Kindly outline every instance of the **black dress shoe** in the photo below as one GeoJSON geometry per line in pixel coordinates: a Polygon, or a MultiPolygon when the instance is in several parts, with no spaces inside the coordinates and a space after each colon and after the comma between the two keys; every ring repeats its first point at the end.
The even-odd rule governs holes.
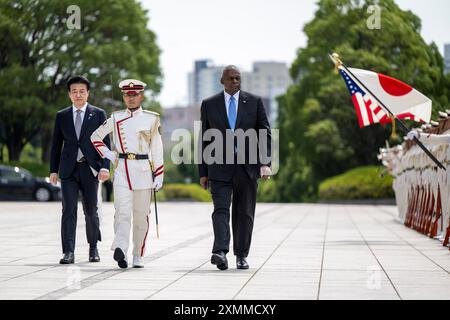
{"type": "Polygon", "coordinates": [[[211,263],[215,265],[216,265],[219,270],[224,270],[228,269],[228,262],[226,256],[227,255],[223,252],[219,252],[217,253],[213,253],[211,259],[211,263]]]}
{"type": "Polygon", "coordinates": [[[90,248],[89,251],[89,261],[92,262],[99,262],[100,260],[100,259],[97,248],[90,248]]]}
{"type": "Polygon", "coordinates": [[[62,258],[59,263],[62,264],[73,264],[74,262],[74,254],[73,252],[64,253],[64,254],[62,258]]]}
{"type": "Polygon", "coordinates": [[[124,252],[119,248],[116,248],[113,256],[114,260],[118,262],[118,266],[121,268],[127,268],[128,266],[124,252]]]}
{"type": "Polygon", "coordinates": [[[246,257],[237,257],[236,260],[236,265],[237,269],[249,269],[249,266],[245,258],[246,257]]]}

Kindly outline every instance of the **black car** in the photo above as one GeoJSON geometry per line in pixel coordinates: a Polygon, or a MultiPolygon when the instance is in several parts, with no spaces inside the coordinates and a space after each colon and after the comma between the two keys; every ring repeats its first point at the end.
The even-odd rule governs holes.
{"type": "Polygon", "coordinates": [[[49,182],[49,178],[39,178],[35,177],[28,171],[22,168],[2,165],[0,165],[0,200],[33,200],[42,201],[61,200],[61,189],[60,185],[53,185],[49,182]]]}

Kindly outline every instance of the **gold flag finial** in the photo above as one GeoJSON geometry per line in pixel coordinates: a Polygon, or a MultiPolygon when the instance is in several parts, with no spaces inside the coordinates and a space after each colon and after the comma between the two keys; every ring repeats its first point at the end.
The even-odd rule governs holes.
{"type": "Polygon", "coordinates": [[[343,62],[340,60],[339,55],[340,54],[334,53],[330,54],[329,55],[330,59],[332,60],[335,66],[335,70],[337,74],[339,70],[339,68],[342,64],[343,66],[343,62]]]}

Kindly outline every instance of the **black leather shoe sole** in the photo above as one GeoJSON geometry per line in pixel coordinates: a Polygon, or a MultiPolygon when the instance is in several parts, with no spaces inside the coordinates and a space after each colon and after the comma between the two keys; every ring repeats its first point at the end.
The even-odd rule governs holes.
{"type": "Polygon", "coordinates": [[[125,256],[123,252],[120,248],[116,248],[114,252],[114,253],[113,257],[115,261],[117,261],[120,268],[127,268],[128,266],[126,259],[125,261],[125,256]]]}
{"type": "Polygon", "coordinates": [[[211,258],[211,263],[217,266],[217,268],[221,270],[225,270],[229,268],[228,267],[227,258],[217,254],[213,254],[211,258]]]}
{"type": "Polygon", "coordinates": [[[61,264],[74,264],[74,259],[68,260],[62,259],[58,262],[61,264]]]}

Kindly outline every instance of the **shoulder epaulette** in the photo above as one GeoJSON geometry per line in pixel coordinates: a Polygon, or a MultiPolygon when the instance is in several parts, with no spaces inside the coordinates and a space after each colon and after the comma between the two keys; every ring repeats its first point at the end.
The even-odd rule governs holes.
{"type": "Polygon", "coordinates": [[[143,112],[155,115],[159,117],[161,115],[159,113],[152,111],[147,110],[143,110],[143,112]]]}

